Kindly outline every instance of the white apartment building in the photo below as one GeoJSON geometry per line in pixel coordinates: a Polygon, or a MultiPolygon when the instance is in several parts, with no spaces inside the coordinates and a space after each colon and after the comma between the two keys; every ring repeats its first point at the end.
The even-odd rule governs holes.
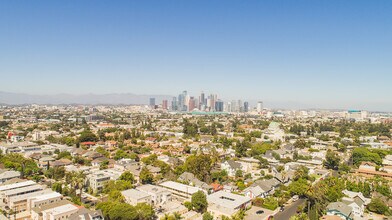
{"type": "Polygon", "coordinates": [[[136,205],[140,203],[143,203],[152,204],[152,200],[150,195],[148,193],[144,192],[134,189],[129,189],[121,192],[126,202],[131,205],[136,205]]]}
{"type": "Polygon", "coordinates": [[[143,185],[136,188],[136,189],[149,195],[150,195],[151,199],[151,204],[158,206],[158,205],[162,205],[169,201],[171,201],[172,197],[171,196],[172,193],[167,189],[159,186],[148,184],[147,185],[143,185]]]}
{"type": "Polygon", "coordinates": [[[0,170],[0,184],[1,184],[7,181],[8,180],[15,178],[17,178],[21,176],[21,173],[19,171],[5,170],[0,170]]]}

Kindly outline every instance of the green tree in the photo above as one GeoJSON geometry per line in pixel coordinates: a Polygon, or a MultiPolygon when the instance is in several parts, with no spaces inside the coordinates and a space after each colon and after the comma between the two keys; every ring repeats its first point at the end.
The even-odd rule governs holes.
{"type": "Polygon", "coordinates": [[[237,178],[239,178],[243,177],[243,173],[241,169],[238,169],[235,174],[236,179],[237,178]]]}
{"type": "Polygon", "coordinates": [[[254,157],[257,156],[259,156],[265,154],[267,150],[269,150],[273,149],[273,146],[271,144],[267,143],[262,143],[256,142],[256,143],[252,145],[250,152],[250,155],[254,157]]]}
{"type": "Polygon", "coordinates": [[[340,161],[340,159],[337,155],[336,152],[334,152],[330,150],[328,150],[326,154],[326,156],[324,162],[323,162],[325,167],[328,169],[338,170],[340,161]]]}
{"type": "Polygon", "coordinates": [[[105,160],[101,162],[100,165],[100,170],[108,169],[109,161],[107,160],[105,160]]]}
{"type": "Polygon", "coordinates": [[[82,195],[82,191],[85,185],[85,181],[86,175],[82,172],[84,171],[80,171],[78,172],[74,172],[74,174],[72,180],[73,184],[75,188],[76,189],[74,190],[79,189],[79,198],[81,201],[82,195]]]}
{"type": "Polygon", "coordinates": [[[103,192],[108,194],[113,191],[121,191],[126,190],[132,188],[132,184],[131,183],[127,181],[121,180],[113,181],[115,180],[110,180],[105,184],[103,192]]]}
{"type": "Polygon", "coordinates": [[[124,202],[124,198],[122,194],[119,190],[113,190],[109,193],[108,197],[110,201],[113,201],[124,202]]]}
{"type": "Polygon", "coordinates": [[[199,154],[201,155],[192,155],[187,158],[184,165],[185,169],[189,172],[194,174],[199,180],[207,181],[210,175],[211,168],[211,164],[212,162],[210,156],[203,154],[199,154]]]}
{"type": "Polygon", "coordinates": [[[212,216],[209,212],[205,212],[203,215],[203,220],[213,220],[214,219],[213,214],[212,216]]]}
{"type": "Polygon", "coordinates": [[[100,147],[97,147],[95,151],[98,153],[99,153],[106,157],[109,157],[109,152],[105,150],[102,146],[98,146],[100,147]]]}
{"type": "Polygon", "coordinates": [[[198,127],[196,123],[192,123],[188,121],[190,120],[185,119],[183,125],[183,129],[184,137],[187,138],[192,138],[197,136],[198,134],[198,127]]]}
{"type": "Polygon", "coordinates": [[[119,178],[119,180],[122,180],[127,181],[133,184],[134,180],[135,181],[134,177],[132,173],[128,171],[125,171],[124,174],[123,172],[119,178]]]}
{"type": "Polygon", "coordinates": [[[66,151],[61,151],[63,152],[59,152],[57,158],[58,160],[63,158],[67,159],[72,160],[72,156],[71,156],[70,152],[66,151]]]}
{"type": "Polygon", "coordinates": [[[191,198],[191,203],[193,208],[196,212],[203,213],[207,210],[208,204],[206,197],[206,196],[203,191],[199,191],[195,193],[194,193],[191,198]]]}
{"type": "Polygon", "coordinates": [[[125,158],[130,158],[130,155],[124,151],[120,149],[118,150],[117,150],[115,154],[114,159],[117,160],[125,158]]]}
{"type": "Polygon", "coordinates": [[[55,180],[59,180],[63,178],[65,175],[65,168],[63,167],[50,167],[49,169],[45,171],[44,175],[49,178],[51,178],[55,180]]]}
{"type": "Polygon", "coordinates": [[[153,183],[153,178],[154,180],[153,174],[149,171],[147,167],[143,167],[140,173],[139,177],[142,184],[149,184],[153,183]]]}
{"type": "Polygon", "coordinates": [[[6,168],[13,169],[18,171],[21,172],[21,176],[22,178],[26,177],[30,177],[34,174],[38,173],[39,169],[35,161],[31,159],[28,159],[19,154],[15,153],[9,153],[11,154],[7,154],[0,157],[0,162],[5,165],[3,166],[6,168]]]}
{"type": "Polygon", "coordinates": [[[383,164],[382,163],[382,159],[378,153],[375,153],[369,150],[368,148],[364,147],[358,147],[354,149],[352,153],[352,158],[353,162],[355,165],[359,165],[362,161],[368,161],[373,162],[379,165],[383,164]]]}
{"type": "Polygon", "coordinates": [[[116,220],[152,220],[156,218],[154,210],[152,206],[145,203],[142,203],[135,206],[130,205],[126,203],[124,203],[117,201],[109,201],[105,202],[102,202],[97,205],[97,209],[99,209],[103,212],[105,219],[116,220]]]}
{"type": "Polygon", "coordinates": [[[292,216],[291,218],[290,216],[290,220],[309,220],[308,215],[305,213],[300,213],[300,214],[292,216]]]}
{"type": "Polygon", "coordinates": [[[289,187],[288,185],[288,190],[292,196],[296,195],[300,196],[304,196],[309,188],[310,186],[310,185],[307,180],[306,180],[302,178],[300,179],[299,179],[290,183],[289,187]]]}
{"type": "Polygon", "coordinates": [[[60,182],[56,182],[52,184],[52,190],[53,190],[59,193],[62,193],[62,183],[60,182]]]}
{"type": "Polygon", "coordinates": [[[302,179],[300,178],[304,179],[308,179],[309,177],[309,168],[306,167],[302,165],[300,166],[299,166],[295,172],[294,179],[295,180],[302,179]]]}
{"type": "Polygon", "coordinates": [[[184,205],[188,210],[188,211],[192,210],[193,206],[192,208],[192,203],[188,201],[186,201],[185,200],[184,205]]]}
{"type": "Polygon", "coordinates": [[[387,205],[379,198],[372,198],[371,202],[369,203],[367,207],[370,211],[380,214],[390,214],[390,211],[387,205]]]}
{"type": "Polygon", "coordinates": [[[301,139],[299,139],[293,144],[295,148],[303,149],[304,148],[308,146],[308,144],[305,140],[301,139]]]}
{"type": "Polygon", "coordinates": [[[98,137],[93,133],[89,130],[83,130],[85,131],[81,132],[79,138],[78,137],[79,142],[94,142],[98,141],[98,137]]]}
{"type": "Polygon", "coordinates": [[[264,201],[262,207],[270,210],[275,210],[278,206],[279,205],[278,200],[273,197],[267,197],[264,201]]]}
{"type": "Polygon", "coordinates": [[[136,219],[141,220],[147,220],[154,219],[155,215],[155,213],[153,207],[151,205],[144,203],[140,203],[135,206],[135,207],[137,215],[136,219]]]}

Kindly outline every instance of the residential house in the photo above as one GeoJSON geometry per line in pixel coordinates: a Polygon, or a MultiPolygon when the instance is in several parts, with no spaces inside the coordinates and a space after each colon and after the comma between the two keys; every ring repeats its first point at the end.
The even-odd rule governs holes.
{"type": "Polygon", "coordinates": [[[97,152],[92,151],[88,151],[82,155],[83,157],[90,160],[94,160],[98,158],[103,157],[103,155],[97,152]]]}
{"type": "Polygon", "coordinates": [[[15,178],[19,178],[21,175],[22,174],[18,171],[6,170],[2,169],[1,171],[0,169],[0,184],[1,184],[11,179],[15,178]]]}
{"type": "Polygon", "coordinates": [[[225,216],[229,217],[237,213],[238,211],[249,208],[251,205],[251,199],[245,196],[240,195],[227,192],[223,191],[219,191],[219,192],[214,193],[207,196],[207,200],[209,205],[207,211],[211,213],[214,217],[218,217],[225,216]]]}
{"type": "Polygon", "coordinates": [[[56,159],[50,156],[44,156],[46,157],[42,157],[39,159],[39,163],[38,163],[40,168],[47,169],[48,169],[48,166],[50,166],[50,163],[56,160],[56,159]]]}
{"type": "Polygon", "coordinates": [[[73,164],[71,160],[63,158],[61,159],[50,162],[50,166],[53,167],[62,167],[67,166],[73,164]]]}
{"type": "Polygon", "coordinates": [[[218,183],[211,183],[210,186],[212,187],[212,191],[215,192],[219,191],[224,189],[224,186],[218,183]]]}
{"type": "Polygon", "coordinates": [[[359,167],[359,170],[370,171],[376,171],[376,164],[375,164],[371,162],[365,162],[365,161],[361,163],[359,167]]]}
{"type": "Polygon", "coordinates": [[[78,211],[74,213],[70,215],[69,214],[68,220],[104,220],[104,218],[102,212],[99,210],[90,210],[83,207],[82,207],[77,210],[78,211]]]}
{"type": "Polygon", "coordinates": [[[194,176],[194,174],[187,172],[185,172],[179,176],[178,180],[184,183],[201,188],[205,191],[209,193],[212,192],[212,186],[211,186],[206,183],[202,181],[201,181],[194,176]]]}
{"type": "Polygon", "coordinates": [[[343,196],[342,201],[343,203],[351,207],[352,207],[352,214],[356,217],[361,218],[359,217],[363,217],[363,215],[365,208],[365,204],[364,206],[365,201],[364,201],[359,197],[352,198],[344,197],[343,196]]]}
{"type": "Polygon", "coordinates": [[[353,214],[353,208],[350,206],[349,206],[342,202],[333,202],[335,203],[330,203],[327,207],[327,211],[326,209],[327,215],[333,215],[338,216],[342,219],[349,220],[353,220],[354,215],[353,214]]]}
{"type": "Polygon", "coordinates": [[[228,160],[222,163],[221,164],[221,169],[226,171],[227,172],[229,177],[235,177],[236,173],[238,170],[242,170],[242,166],[241,163],[237,162],[233,160],[228,160]]]}
{"type": "Polygon", "coordinates": [[[274,193],[276,188],[280,185],[280,183],[277,179],[273,178],[272,179],[264,180],[258,180],[253,183],[252,186],[259,186],[262,190],[263,191],[259,197],[264,198],[274,193]]]}
{"type": "Polygon", "coordinates": [[[139,163],[136,161],[132,159],[127,158],[123,158],[119,160],[114,163],[114,169],[120,170],[123,171],[128,170],[130,166],[139,166],[139,163]]]}
{"type": "Polygon", "coordinates": [[[259,197],[263,197],[263,194],[266,192],[258,185],[254,185],[256,186],[252,186],[248,187],[243,191],[245,196],[251,199],[254,199],[259,197]]]}

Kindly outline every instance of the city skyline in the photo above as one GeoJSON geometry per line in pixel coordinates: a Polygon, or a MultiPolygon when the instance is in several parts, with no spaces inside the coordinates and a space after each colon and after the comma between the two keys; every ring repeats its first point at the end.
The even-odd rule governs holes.
{"type": "MultiPolygon", "coordinates": [[[[148,95],[144,94],[142,95],[130,93],[124,93],[92,94],[94,93],[76,95],[61,93],[63,94],[45,95],[31,95],[19,93],[9,93],[0,91],[0,104],[13,105],[38,104],[61,105],[76,104],[85,105],[150,105],[151,98],[155,99],[155,103],[157,106],[162,105],[162,101],[167,101],[167,106],[171,107],[172,104],[171,99],[179,97],[175,95],[158,95],[154,94],[148,95]]],[[[223,98],[216,94],[219,98],[219,100],[226,102],[240,101],[247,102],[249,111],[250,109],[256,110],[258,102],[262,102],[262,106],[267,109],[288,110],[329,110],[333,111],[348,110],[362,110],[374,112],[392,112],[392,111],[387,109],[367,108],[362,108],[357,106],[339,107],[327,106],[329,107],[324,107],[308,105],[300,102],[274,102],[274,101],[258,99],[259,100],[242,98],[237,100],[228,98],[223,98]]],[[[195,98],[197,94],[189,93],[195,98]]]]}
{"type": "Polygon", "coordinates": [[[0,57],[1,90],[6,92],[36,94],[104,94],[121,93],[174,95],[185,88],[194,94],[202,89],[217,93],[228,99],[264,100],[265,102],[296,103],[309,108],[351,108],[392,111],[391,88],[389,84],[392,80],[390,72],[392,65],[388,58],[392,55],[391,1],[371,2],[365,1],[325,2],[303,1],[299,2],[279,1],[249,2],[227,1],[223,4],[209,1],[166,2],[152,1],[135,2],[119,1],[108,3],[103,1],[70,3],[44,1],[36,3],[4,1],[0,3],[0,27],[5,31],[0,37],[2,43],[0,57]]]}

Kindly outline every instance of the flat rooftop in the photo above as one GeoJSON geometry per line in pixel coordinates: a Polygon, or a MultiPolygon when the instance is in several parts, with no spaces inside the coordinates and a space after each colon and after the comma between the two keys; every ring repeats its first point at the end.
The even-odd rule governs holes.
{"type": "Polygon", "coordinates": [[[189,194],[193,194],[199,191],[203,191],[200,188],[186,185],[184,184],[171,181],[167,181],[160,184],[159,185],[164,187],[170,189],[177,191],[178,191],[189,194]]]}
{"type": "Polygon", "coordinates": [[[0,185],[0,192],[2,191],[11,190],[9,189],[19,188],[27,186],[37,184],[33,181],[29,180],[30,181],[26,181],[12,184],[2,185],[0,185]]]}
{"type": "Polygon", "coordinates": [[[47,190],[36,191],[29,193],[24,194],[16,196],[13,196],[9,198],[9,202],[17,202],[29,199],[30,198],[36,198],[36,196],[39,196],[53,192],[51,189],[45,189],[47,190]]]}
{"type": "Polygon", "coordinates": [[[144,185],[142,185],[136,188],[137,190],[146,192],[157,193],[168,192],[168,190],[160,186],[159,186],[148,184],[144,185]]]}
{"type": "Polygon", "coordinates": [[[70,204],[66,204],[61,206],[60,206],[50,209],[44,211],[44,212],[51,213],[53,215],[58,215],[64,213],[66,213],[70,211],[76,211],[78,208],[74,205],[70,204]]]}
{"type": "Polygon", "coordinates": [[[227,192],[223,191],[218,191],[218,192],[208,195],[207,198],[208,203],[212,203],[220,206],[226,208],[232,209],[236,209],[247,203],[251,201],[251,199],[247,197],[227,192]]]}
{"type": "Polygon", "coordinates": [[[46,193],[41,195],[35,196],[35,200],[33,201],[37,202],[46,200],[59,197],[63,197],[61,196],[63,195],[57,192],[52,192],[50,193],[46,193]]]}
{"type": "Polygon", "coordinates": [[[150,195],[144,192],[134,189],[127,189],[129,190],[122,191],[121,194],[125,197],[131,198],[134,199],[140,199],[148,197],[150,197],[150,195]]]}
{"type": "Polygon", "coordinates": [[[44,188],[40,185],[33,185],[29,186],[21,188],[14,189],[3,192],[2,195],[7,196],[17,195],[19,194],[31,192],[36,191],[42,190],[44,188]]]}

